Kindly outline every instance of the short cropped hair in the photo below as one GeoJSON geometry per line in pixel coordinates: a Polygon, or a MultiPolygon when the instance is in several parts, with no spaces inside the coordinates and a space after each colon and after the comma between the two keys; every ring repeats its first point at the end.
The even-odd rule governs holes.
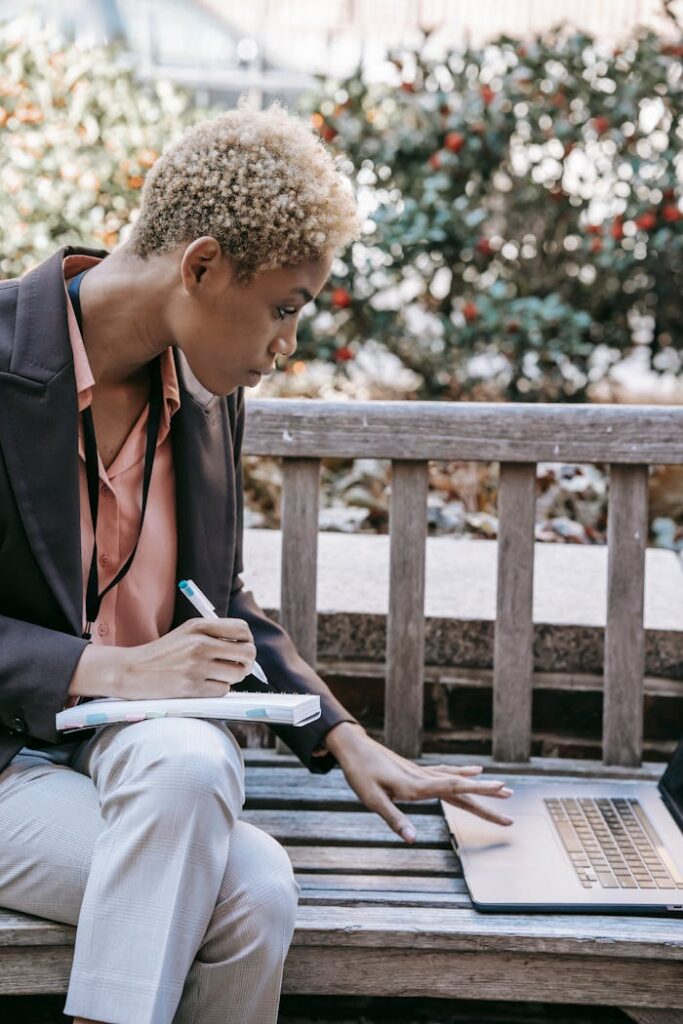
{"type": "Polygon", "coordinates": [[[237,281],[247,285],[260,270],[276,269],[321,257],[359,237],[360,220],[350,184],[308,121],[287,111],[276,101],[264,110],[253,110],[242,98],[237,107],[195,124],[164,152],[149,171],[143,187],[141,209],[130,236],[132,250],[141,257],[166,253],[203,235],[213,236],[232,260],[237,281]]]}

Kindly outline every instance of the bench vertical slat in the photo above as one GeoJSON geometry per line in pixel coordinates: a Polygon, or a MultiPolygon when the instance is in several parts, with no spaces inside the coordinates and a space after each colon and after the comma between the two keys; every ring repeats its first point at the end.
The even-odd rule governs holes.
{"type": "MultiPolygon", "coordinates": [[[[302,657],[315,668],[317,657],[317,555],[320,459],[288,458],[283,460],[281,586],[281,623],[292,639],[302,657]]],[[[281,752],[289,750],[278,737],[275,748],[281,752]]]]}
{"type": "Polygon", "coordinates": [[[428,478],[426,460],[392,462],[390,522],[390,569],[386,656],[387,668],[385,699],[385,741],[390,748],[406,757],[417,757],[421,753],[423,713],[425,621],[424,616],[428,478]]]}
{"type": "Polygon", "coordinates": [[[611,464],[610,469],[608,518],[608,566],[604,672],[603,737],[603,759],[606,764],[634,766],[641,764],[643,717],[643,684],[645,649],[645,637],[643,620],[645,556],[648,526],[648,466],[611,464]]]}
{"type": "Polygon", "coordinates": [[[493,707],[493,757],[498,760],[523,762],[529,760],[531,739],[533,653],[533,573],[535,526],[535,463],[501,463],[498,504],[499,529],[498,535],[497,607],[494,648],[493,707]]]}

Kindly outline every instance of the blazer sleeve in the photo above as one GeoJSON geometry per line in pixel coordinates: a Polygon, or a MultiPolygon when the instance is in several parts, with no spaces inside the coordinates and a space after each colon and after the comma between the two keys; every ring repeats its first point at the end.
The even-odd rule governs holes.
{"type": "Polygon", "coordinates": [[[25,735],[29,746],[29,736],[50,743],[62,743],[65,737],[55,729],[55,714],[61,710],[68,699],[68,689],[77,664],[88,641],[81,638],[15,619],[0,614],[0,723],[9,734],[25,735]]]}
{"type": "Polygon", "coordinates": [[[332,727],[343,721],[357,721],[332,694],[328,686],[314,670],[298,653],[291,639],[284,629],[267,617],[255,600],[253,594],[245,589],[240,574],[243,570],[242,555],[243,523],[243,494],[241,452],[245,413],[243,388],[237,394],[237,406],[233,433],[236,487],[236,550],[228,615],[232,617],[242,618],[249,624],[258,653],[258,659],[274,689],[279,692],[310,693],[319,695],[321,699],[321,718],[306,726],[298,727],[275,725],[271,726],[312,773],[327,773],[337,762],[332,754],[314,755],[314,751],[324,746],[324,737],[332,727]]]}

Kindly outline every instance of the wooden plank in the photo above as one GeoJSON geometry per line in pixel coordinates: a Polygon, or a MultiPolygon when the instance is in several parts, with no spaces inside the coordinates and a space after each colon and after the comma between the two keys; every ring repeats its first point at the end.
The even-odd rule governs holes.
{"type": "MultiPolygon", "coordinates": [[[[286,458],[283,463],[282,516],[281,616],[280,622],[292,639],[301,657],[315,667],[317,655],[317,557],[320,460],[315,458],[286,458]]],[[[276,737],[276,748],[282,752],[289,749],[281,739],[276,737]]]]}
{"type": "MultiPolygon", "coordinates": [[[[493,672],[489,669],[425,665],[423,669],[424,681],[450,688],[491,689],[493,685],[493,672]]],[[[604,687],[603,675],[573,672],[533,672],[531,679],[532,690],[554,690],[568,692],[601,692],[604,687]]],[[[382,662],[318,659],[316,669],[321,676],[340,676],[350,679],[385,679],[386,665],[382,662]]],[[[683,698],[683,679],[645,676],[643,680],[643,693],[648,696],[683,698]]]]}
{"type": "Polygon", "coordinates": [[[380,897],[384,893],[397,894],[410,897],[418,893],[425,895],[446,894],[452,896],[466,896],[466,906],[471,906],[464,879],[453,875],[445,876],[421,876],[397,874],[357,874],[342,872],[296,872],[297,881],[311,896],[316,893],[344,892],[360,894],[371,893],[380,897]]]}
{"type": "Polygon", "coordinates": [[[248,401],[243,451],[247,454],[293,457],[327,457],[409,459],[458,459],[479,461],[534,462],[538,461],[679,464],[683,462],[683,409],[679,406],[578,405],[530,403],[426,402],[369,401],[365,402],[330,402],[322,400],[270,399],[248,401]]]}
{"type": "Polygon", "coordinates": [[[423,714],[424,617],[426,536],[427,532],[427,462],[394,462],[392,466],[390,522],[390,571],[386,658],[387,666],[385,697],[385,741],[390,748],[405,757],[417,757],[421,751],[423,714]]]}
{"type": "Polygon", "coordinates": [[[339,872],[364,874],[368,872],[391,875],[400,874],[416,877],[454,876],[461,874],[459,862],[452,849],[429,849],[401,847],[361,847],[317,846],[285,845],[295,871],[318,872],[339,872]]]}
{"type": "Polygon", "coordinates": [[[637,765],[641,762],[643,711],[642,681],[645,659],[645,637],[643,624],[645,547],[647,539],[648,481],[648,466],[612,466],[610,470],[608,520],[608,589],[605,637],[603,736],[603,758],[606,764],[637,765]]]}
{"type": "MultiPolygon", "coordinates": [[[[390,829],[378,815],[368,812],[345,813],[341,812],[305,811],[252,810],[244,812],[241,819],[265,830],[283,844],[319,844],[378,846],[405,845],[404,840],[390,829]]],[[[414,845],[419,848],[445,848],[451,845],[445,821],[437,815],[425,815],[412,820],[418,836],[414,845]]]]}
{"type": "Polygon", "coordinates": [[[320,459],[285,459],[283,466],[282,523],[281,624],[291,637],[303,659],[315,667],[317,618],[316,604],[317,582],[317,556],[320,459]]]}
{"type": "Polygon", "coordinates": [[[531,463],[501,463],[498,506],[499,522],[497,592],[497,608],[494,645],[493,714],[493,754],[496,759],[523,762],[529,759],[531,739],[531,680],[533,668],[533,621],[532,616],[535,507],[535,465],[531,463]]]}
{"type": "MultiPolygon", "coordinates": [[[[587,759],[531,757],[528,763],[522,764],[496,761],[489,755],[426,753],[415,759],[416,763],[429,765],[440,764],[462,765],[476,763],[482,765],[485,772],[494,773],[540,775],[606,779],[637,779],[641,781],[655,781],[660,778],[666,766],[666,762],[645,762],[637,767],[606,765],[601,761],[587,759]]],[[[257,768],[268,768],[291,767],[305,773],[304,765],[293,755],[277,755],[273,748],[251,748],[242,750],[248,772],[257,768]]],[[[340,772],[338,768],[332,771],[340,772]]]]}
{"type": "Polygon", "coordinates": [[[299,896],[299,906],[333,907],[400,907],[406,909],[420,908],[449,909],[455,910],[470,907],[472,902],[466,893],[456,894],[443,893],[407,892],[403,890],[353,890],[346,888],[334,890],[311,890],[307,887],[303,887],[299,896]]]}
{"type": "MultiPolygon", "coordinates": [[[[622,957],[632,961],[661,959],[676,962],[681,987],[680,998],[683,1006],[683,931],[680,919],[670,918],[567,914],[484,914],[471,909],[456,910],[433,908],[404,911],[399,907],[319,907],[301,907],[297,919],[297,931],[294,941],[297,945],[417,950],[510,952],[595,957],[622,957]]],[[[653,999],[648,1005],[658,1005],[653,999]]]]}
{"type": "MultiPolygon", "coordinates": [[[[318,946],[311,949],[293,944],[285,964],[283,987],[284,993],[432,997],[466,996],[471,999],[599,1005],[619,1005],[619,1000],[629,999],[632,1006],[645,1006],[656,1001],[678,1007],[683,1006],[680,964],[654,960],[647,963],[647,980],[632,962],[610,957],[574,957],[537,954],[531,955],[500,954],[464,949],[456,954],[407,950],[399,953],[394,949],[343,949],[318,946]]],[[[358,912],[369,913],[371,907],[358,912]]]]}

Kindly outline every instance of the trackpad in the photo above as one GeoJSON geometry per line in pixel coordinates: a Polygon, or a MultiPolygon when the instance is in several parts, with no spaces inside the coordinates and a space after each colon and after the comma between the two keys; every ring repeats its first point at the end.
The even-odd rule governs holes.
{"type": "Polygon", "coordinates": [[[560,845],[551,822],[542,814],[517,815],[513,825],[502,828],[483,822],[469,823],[464,829],[458,828],[459,837],[458,850],[462,859],[468,885],[475,900],[480,899],[484,902],[539,901],[557,894],[558,877],[563,877],[570,866],[560,845]]]}

